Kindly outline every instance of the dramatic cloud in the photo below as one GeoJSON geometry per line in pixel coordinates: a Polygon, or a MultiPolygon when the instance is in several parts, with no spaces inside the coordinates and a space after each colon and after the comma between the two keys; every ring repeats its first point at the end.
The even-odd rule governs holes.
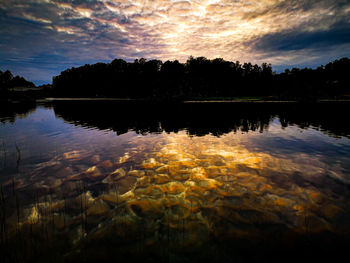
{"type": "Polygon", "coordinates": [[[115,58],[123,58],[129,60],[141,57],[163,59],[177,59],[184,61],[190,56],[205,56],[209,58],[221,57],[228,60],[250,61],[255,63],[270,62],[278,69],[289,66],[314,66],[342,56],[350,55],[350,1],[344,0],[218,0],[95,0],[0,0],[0,69],[9,69],[39,83],[50,81],[52,76],[68,67],[100,61],[109,61],[115,58]]]}

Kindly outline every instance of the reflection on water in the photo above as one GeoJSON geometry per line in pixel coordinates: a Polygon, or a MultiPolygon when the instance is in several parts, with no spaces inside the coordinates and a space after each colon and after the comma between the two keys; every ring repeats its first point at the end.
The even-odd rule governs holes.
{"type": "Polygon", "coordinates": [[[347,104],[329,108],[319,104],[305,114],[300,105],[253,104],[227,104],[143,105],[135,103],[80,102],[74,101],[41,106],[27,116],[10,123],[5,117],[0,129],[1,237],[1,262],[54,261],[96,261],[107,260],[183,262],[212,261],[288,261],[303,259],[333,259],[341,254],[350,236],[349,220],[350,146],[348,126],[338,123],[347,104]]]}

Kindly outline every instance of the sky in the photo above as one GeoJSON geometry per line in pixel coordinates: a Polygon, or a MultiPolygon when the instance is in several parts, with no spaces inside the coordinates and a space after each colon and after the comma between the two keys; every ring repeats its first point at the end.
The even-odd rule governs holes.
{"type": "Polygon", "coordinates": [[[204,56],[211,59],[219,57],[232,61],[249,62],[260,64],[264,62],[270,63],[277,72],[293,67],[315,67],[339,58],[350,56],[350,0],[172,0],[6,0],[0,0],[0,70],[10,69],[15,75],[20,75],[37,84],[51,83],[53,77],[68,68],[99,62],[109,62],[116,58],[132,61],[137,58],[186,61],[189,56],[204,56]]]}

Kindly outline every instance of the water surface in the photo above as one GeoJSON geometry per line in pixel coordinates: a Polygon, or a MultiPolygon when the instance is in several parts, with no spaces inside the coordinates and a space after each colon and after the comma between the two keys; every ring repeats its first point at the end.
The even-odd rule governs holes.
{"type": "Polygon", "coordinates": [[[180,262],[209,261],[220,262],[224,260],[230,262],[295,260],[301,255],[311,260],[329,258],[339,255],[346,246],[349,236],[350,133],[344,112],[348,105],[253,104],[155,104],[128,102],[57,101],[49,104],[35,105],[12,105],[1,112],[0,141],[1,224],[2,262],[51,261],[61,262],[110,260],[180,262]]]}

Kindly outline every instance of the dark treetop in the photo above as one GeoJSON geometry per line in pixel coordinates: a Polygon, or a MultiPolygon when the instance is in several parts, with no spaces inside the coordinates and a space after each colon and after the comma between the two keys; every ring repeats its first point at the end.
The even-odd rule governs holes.
{"type": "Polygon", "coordinates": [[[29,98],[34,99],[40,97],[100,97],[157,100],[181,100],[230,99],[240,97],[254,98],[258,97],[267,100],[300,100],[310,101],[320,99],[349,99],[350,93],[350,59],[345,57],[314,69],[309,68],[286,70],[279,74],[273,72],[270,64],[264,63],[260,66],[249,63],[245,63],[226,61],[220,58],[210,60],[204,57],[190,57],[185,63],[181,63],[176,60],[163,62],[158,60],[137,59],[131,63],[118,58],[109,63],[98,63],[65,70],[58,76],[54,76],[52,85],[45,85],[35,89],[35,85],[18,76],[13,77],[10,71],[0,72],[0,92],[1,98],[29,98]]]}
{"type": "Polygon", "coordinates": [[[237,62],[226,61],[220,58],[210,60],[204,57],[195,58],[191,57],[185,63],[181,63],[176,60],[163,62],[159,60],[136,59],[132,64],[117,58],[110,63],[98,63],[65,70],[60,75],[53,78],[53,91],[55,96],[62,97],[105,97],[128,98],[136,99],[141,98],[162,100],[167,99],[180,99],[230,98],[242,96],[255,97],[261,97],[272,96],[279,99],[295,99],[332,98],[350,94],[350,80],[347,76],[350,72],[350,59],[344,58],[331,62],[314,70],[309,68],[287,70],[279,74],[273,72],[270,64],[264,63],[260,66],[249,63],[241,64],[237,62]]]}

